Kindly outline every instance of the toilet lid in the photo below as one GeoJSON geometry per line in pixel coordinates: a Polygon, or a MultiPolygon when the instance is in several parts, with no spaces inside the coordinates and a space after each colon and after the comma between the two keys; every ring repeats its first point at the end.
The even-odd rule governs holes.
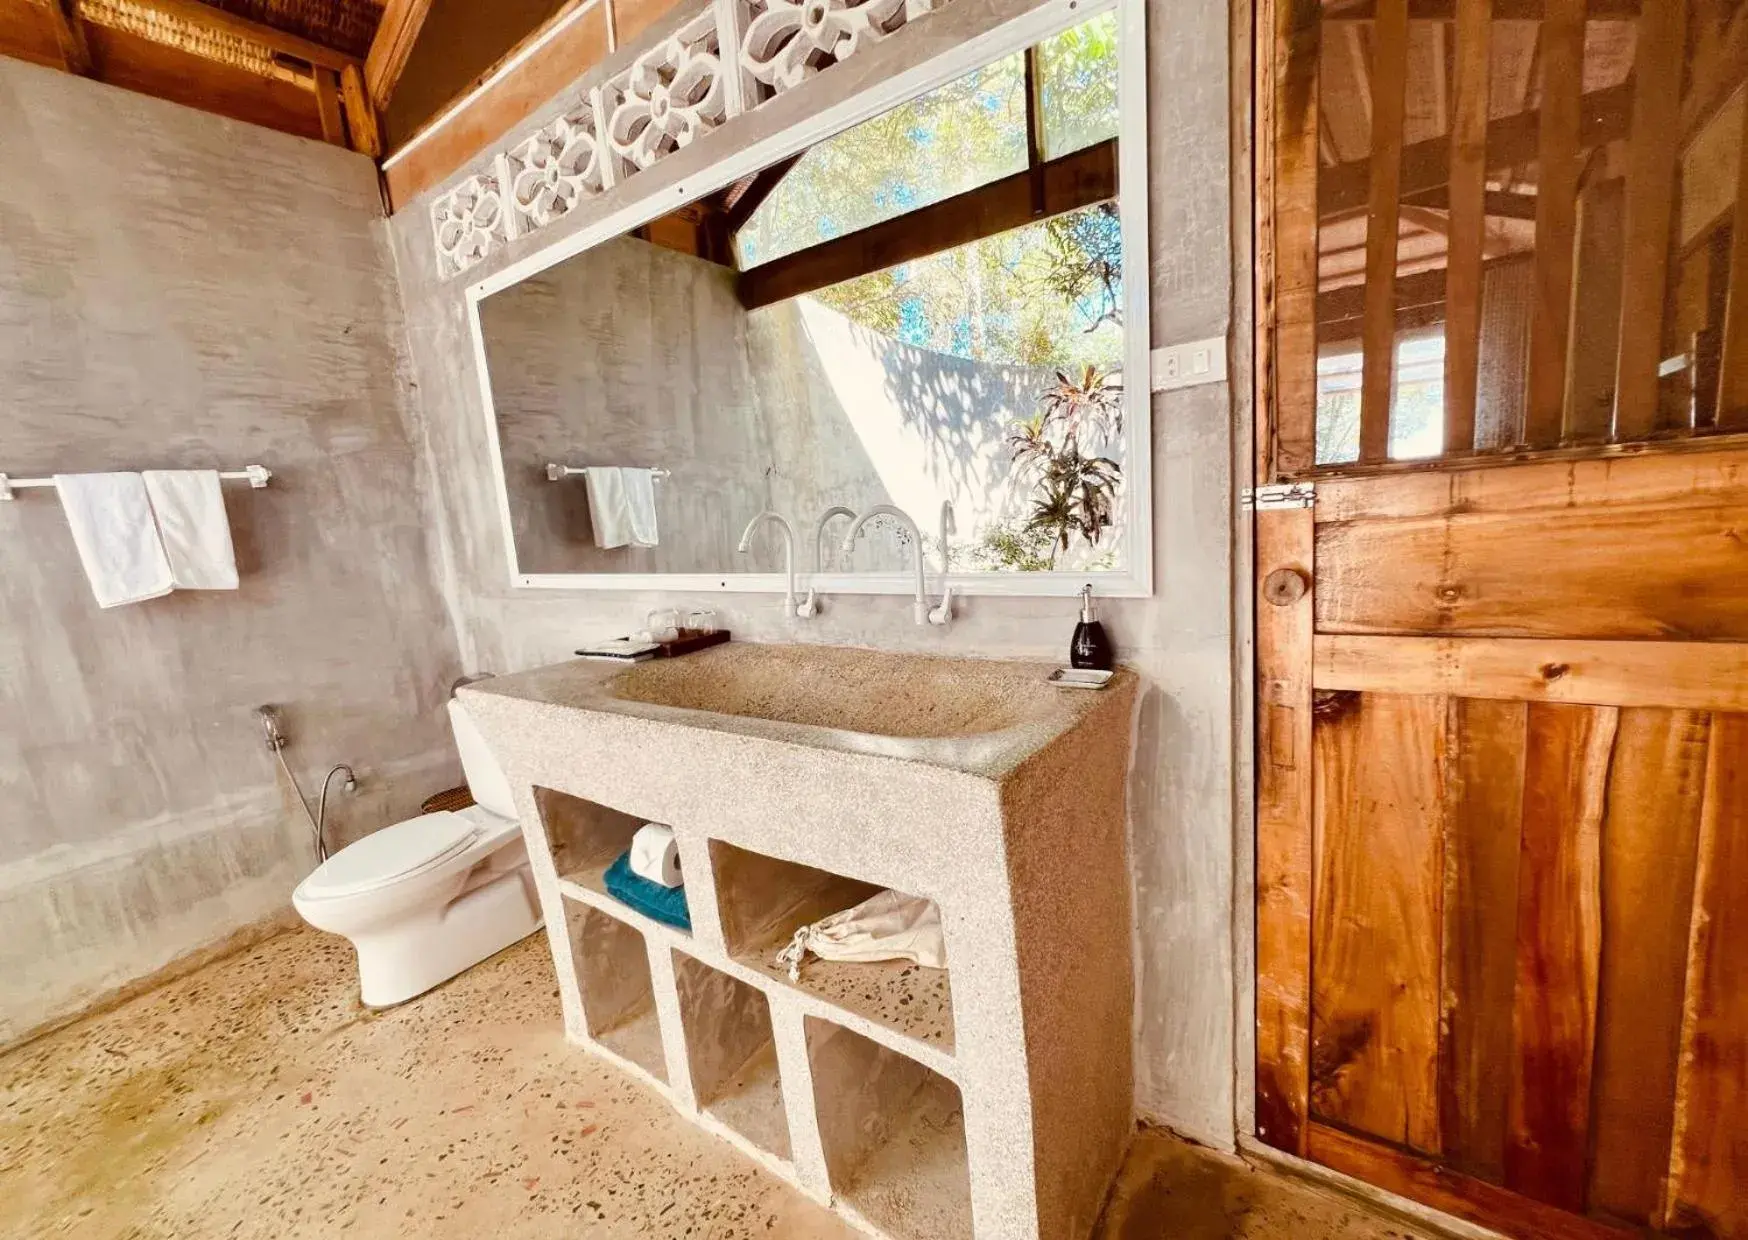
{"type": "Polygon", "coordinates": [[[479,835],[476,825],[455,813],[443,811],[400,822],[364,837],[329,857],[300,887],[305,896],[328,897],[356,894],[383,886],[443,860],[463,849],[479,835]]]}

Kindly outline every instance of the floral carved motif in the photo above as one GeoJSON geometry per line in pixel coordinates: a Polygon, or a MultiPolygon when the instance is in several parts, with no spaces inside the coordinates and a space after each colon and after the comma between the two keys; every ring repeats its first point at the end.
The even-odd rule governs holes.
{"type": "Polygon", "coordinates": [[[498,179],[488,175],[476,175],[468,178],[435,201],[432,208],[432,220],[440,275],[446,278],[475,266],[508,241],[509,233],[508,216],[498,179]]]}
{"type": "Polygon", "coordinates": [[[601,193],[612,184],[608,154],[603,148],[592,105],[585,102],[534,133],[508,153],[510,198],[513,208],[531,228],[545,226],[570,211],[583,199],[601,193]]]}
{"type": "Polygon", "coordinates": [[[492,155],[490,168],[468,177],[433,200],[431,215],[440,279],[450,279],[501,252],[510,242],[547,226],[666,156],[932,10],[944,0],[714,0],[617,74],[578,96],[563,114],[492,155]]]}
{"type": "Polygon", "coordinates": [[[714,13],[708,10],[637,59],[630,68],[607,84],[611,105],[607,136],[613,151],[639,169],[651,167],[659,159],[720,125],[730,114],[714,13]]]}
{"type": "Polygon", "coordinates": [[[743,67],[774,94],[791,89],[822,69],[847,58],[900,27],[923,6],[908,0],[751,0],[749,18],[739,52],[743,67]]]}

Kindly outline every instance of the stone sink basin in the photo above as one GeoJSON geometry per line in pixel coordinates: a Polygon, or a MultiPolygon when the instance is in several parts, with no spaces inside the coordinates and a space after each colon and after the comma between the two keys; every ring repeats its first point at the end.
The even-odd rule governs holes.
{"type": "Polygon", "coordinates": [[[480,684],[475,688],[563,706],[616,713],[845,751],[879,754],[992,775],[1001,773],[1071,726],[1106,693],[1061,688],[1046,682],[1052,664],[957,659],[822,646],[730,643],[687,656],[622,667],[608,663],[577,661],[480,684]]]}

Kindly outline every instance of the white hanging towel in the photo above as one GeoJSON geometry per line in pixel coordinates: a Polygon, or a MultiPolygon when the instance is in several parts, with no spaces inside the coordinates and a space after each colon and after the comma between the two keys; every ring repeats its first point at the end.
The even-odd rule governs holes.
{"type": "Polygon", "coordinates": [[[144,471],[143,478],[176,588],[211,590],[239,588],[233,543],[218,472],[214,470],[144,471]]]}
{"type": "Polygon", "coordinates": [[[591,520],[597,546],[607,550],[625,546],[652,547],[658,545],[653,470],[619,467],[589,467],[584,470],[591,520]]]}
{"type": "Polygon", "coordinates": [[[167,595],[174,587],[171,570],[156,524],[144,480],[139,473],[55,474],[54,483],[70,526],[79,557],[99,606],[105,609],[167,595]]]}
{"type": "Polygon", "coordinates": [[[809,954],[828,960],[862,962],[909,960],[930,968],[946,968],[944,940],[938,906],[932,901],[906,895],[887,889],[854,907],[797,930],[789,945],[777,954],[776,963],[787,966],[791,982],[799,980],[802,964],[809,954]]]}

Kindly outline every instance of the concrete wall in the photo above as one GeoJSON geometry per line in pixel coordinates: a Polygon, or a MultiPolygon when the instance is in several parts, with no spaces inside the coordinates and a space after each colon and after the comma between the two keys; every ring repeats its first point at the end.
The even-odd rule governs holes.
{"type": "Polygon", "coordinates": [[[284,706],[292,762],[312,792],[329,763],[351,761],[361,788],[333,814],[340,842],[415,811],[422,797],[457,780],[440,703],[461,665],[430,565],[416,456],[397,386],[398,303],[380,234],[375,176],[364,158],[3,58],[0,62],[0,468],[16,476],[123,468],[265,464],[276,476],[266,491],[225,484],[242,581],[238,592],[185,593],[105,612],[94,604],[53,492],[25,491],[0,516],[0,1044],[287,905],[292,887],[315,865],[310,833],[260,740],[250,709],[268,701],[284,706]]]}
{"type": "MultiPolygon", "coordinates": [[[[1156,396],[1154,403],[1156,597],[1108,604],[1105,617],[1125,659],[1145,677],[1131,783],[1131,835],[1137,960],[1135,1028],[1139,1111],[1216,1146],[1233,1144],[1237,1106],[1236,952],[1245,950],[1248,913],[1233,895],[1249,845],[1239,843],[1236,689],[1235,460],[1242,437],[1242,397],[1222,383],[1156,396]]],[[[651,606],[695,601],[674,594],[570,593],[510,590],[465,319],[464,283],[589,224],[610,206],[581,210],[460,281],[437,280],[426,202],[421,200],[390,220],[431,470],[443,483],[431,496],[443,575],[467,663],[503,672],[563,659],[579,640],[620,633],[651,606]]],[[[1230,120],[1239,98],[1230,59],[1231,10],[1195,0],[1153,0],[1149,14],[1151,272],[1155,344],[1225,334],[1245,296],[1234,280],[1233,179],[1238,173],[1230,120]]],[[[770,596],[714,595],[705,598],[742,639],[838,643],[978,656],[1063,658],[1076,615],[1066,599],[970,599],[947,631],[913,626],[908,597],[838,597],[810,624],[785,618],[770,596]]],[[[735,143],[816,110],[865,81],[1025,9],[1025,0],[955,0],[922,23],[741,120],[735,143]]],[[[632,182],[642,193],[666,186],[727,150],[726,134],[706,137],[632,182]]]]}

